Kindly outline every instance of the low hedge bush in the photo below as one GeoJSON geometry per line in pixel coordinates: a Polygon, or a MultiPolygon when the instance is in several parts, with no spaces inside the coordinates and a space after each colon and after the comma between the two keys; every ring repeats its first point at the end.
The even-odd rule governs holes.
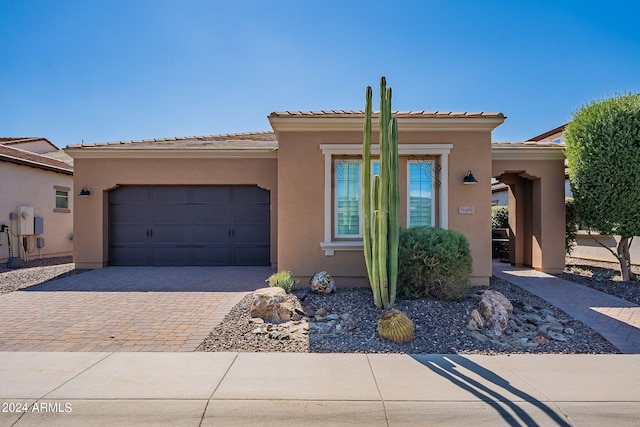
{"type": "Polygon", "coordinates": [[[467,293],[470,283],[470,278],[472,270],[472,257],[468,242],[464,235],[456,231],[430,227],[413,227],[400,230],[398,286],[397,293],[400,298],[412,298],[431,297],[437,299],[451,300],[463,298],[467,293]]]}

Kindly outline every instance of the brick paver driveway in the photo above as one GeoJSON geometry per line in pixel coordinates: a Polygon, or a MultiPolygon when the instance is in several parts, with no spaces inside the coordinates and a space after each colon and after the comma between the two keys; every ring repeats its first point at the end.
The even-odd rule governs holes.
{"type": "Polygon", "coordinates": [[[264,281],[273,271],[268,267],[110,267],[56,280],[0,296],[0,351],[193,351],[237,302],[249,292],[265,285],[264,281]]]}

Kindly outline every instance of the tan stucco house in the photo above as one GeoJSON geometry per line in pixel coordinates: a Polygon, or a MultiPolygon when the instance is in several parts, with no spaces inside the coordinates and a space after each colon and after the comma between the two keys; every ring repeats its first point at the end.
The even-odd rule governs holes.
{"type": "Polygon", "coordinates": [[[0,139],[0,208],[0,226],[4,226],[0,235],[0,263],[6,262],[9,257],[9,243],[11,243],[12,257],[21,260],[71,255],[73,250],[73,167],[67,162],[71,159],[45,138],[35,137],[13,138],[5,137],[0,139]]]}
{"type": "MultiPolygon", "coordinates": [[[[362,230],[360,169],[364,115],[361,111],[330,111],[308,112],[275,112],[268,116],[274,132],[251,133],[73,145],[64,150],[74,158],[74,186],[88,190],[88,197],[75,197],[74,258],[77,268],[99,268],[109,265],[270,265],[303,278],[325,269],[345,284],[366,284],[361,235],[362,230]]],[[[564,157],[557,147],[542,145],[531,148],[512,143],[492,149],[491,132],[506,119],[501,113],[416,112],[395,112],[399,126],[401,226],[428,225],[458,230],[468,236],[474,260],[473,282],[487,284],[491,273],[491,232],[490,227],[491,177],[508,182],[513,206],[513,263],[553,272],[563,268],[564,199],[562,186],[564,157]],[[463,180],[470,171],[478,182],[468,186],[463,180]]]]}

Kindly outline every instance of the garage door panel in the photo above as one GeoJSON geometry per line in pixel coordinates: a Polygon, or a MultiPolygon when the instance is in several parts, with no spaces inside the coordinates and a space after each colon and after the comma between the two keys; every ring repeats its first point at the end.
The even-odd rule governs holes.
{"type": "Polygon", "coordinates": [[[145,187],[124,186],[110,192],[110,203],[118,204],[137,205],[147,205],[150,201],[150,189],[145,187]]]}
{"type": "Polygon", "coordinates": [[[157,225],[153,227],[152,243],[155,245],[157,244],[164,245],[184,245],[189,244],[192,240],[192,233],[190,229],[186,227],[172,226],[159,226],[157,225]]]}
{"type": "Polygon", "coordinates": [[[144,243],[148,237],[148,229],[146,226],[130,225],[121,225],[121,226],[112,228],[110,235],[110,243],[116,245],[130,244],[137,245],[144,245],[144,243]]]}
{"type": "Polygon", "coordinates": [[[190,265],[190,258],[191,248],[188,247],[172,246],[153,247],[153,265],[162,266],[185,266],[190,265]]]}
{"type": "Polygon", "coordinates": [[[227,226],[221,227],[194,226],[193,231],[193,240],[195,244],[204,244],[221,245],[228,246],[229,244],[230,234],[229,230],[230,230],[227,226]]]}
{"type": "Polygon", "coordinates": [[[213,203],[220,203],[225,204],[229,203],[230,199],[230,187],[226,186],[196,186],[198,187],[193,187],[191,195],[191,201],[195,203],[200,203],[204,204],[213,203]]]}
{"type": "Polygon", "coordinates": [[[269,230],[265,230],[264,227],[248,227],[239,228],[235,229],[234,232],[235,243],[238,245],[269,245],[270,241],[270,234],[269,230]]]}
{"type": "Polygon", "coordinates": [[[159,186],[157,187],[153,187],[152,195],[153,199],[153,203],[176,204],[185,204],[189,202],[189,187],[183,186],[159,186]]]}
{"type": "Polygon", "coordinates": [[[234,206],[234,214],[235,224],[269,224],[270,220],[270,206],[241,205],[241,206],[234,206]]]}
{"type": "Polygon", "coordinates": [[[109,259],[110,263],[114,265],[128,266],[145,265],[149,265],[151,261],[150,254],[150,250],[148,247],[134,246],[115,246],[110,248],[109,259]]]}
{"type": "Polygon", "coordinates": [[[207,247],[193,247],[193,265],[211,266],[220,265],[230,265],[231,263],[230,247],[226,246],[211,246],[207,247]]]}
{"type": "Polygon", "coordinates": [[[230,224],[232,220],[232,214],[227,205],[218,204],[216,205],[205,205],[193,206],[193,222],[196,224],[230,224]]]}
{"type": "Polygon", "coordinates": [[[148,206],[140,205],[112,205],[110,208],[110,220],[112,224],[146,224],[149,217],[149,210],[148,206]]]}
{"type": "Polygon", "coordinates": [[[153,224],[173,224],[178,225],[189,224],[193,222],[192,207],[187,205],[163,205],[157,206],[157,205],[153,207],[153,224]]]}

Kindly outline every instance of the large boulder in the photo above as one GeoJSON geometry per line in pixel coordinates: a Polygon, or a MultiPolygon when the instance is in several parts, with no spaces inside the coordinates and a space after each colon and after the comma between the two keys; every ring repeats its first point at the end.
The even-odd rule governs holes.
{"type": "Polygon", "coordinates": [[[253,294],[253,300],[251,305],[250,314],[252,318],[262,318],[265,322],[276,323],[286,322],[301,317],[295,310],[303,310],[295,297],[288,297],[284,289],[277,287],[270,287],[256,290],[253,294]]]}
{"type": "Polygon", "coordinates": [[[486,290],[481,296],[477,311],[475,309],[472,313],[472,319],[480,329],[486,329],[489,334],[497,337],[501,335],[508,326],[509,315],[513,313],[513,307],[510,301],[502,294],[496,291],[486,290]]]}

